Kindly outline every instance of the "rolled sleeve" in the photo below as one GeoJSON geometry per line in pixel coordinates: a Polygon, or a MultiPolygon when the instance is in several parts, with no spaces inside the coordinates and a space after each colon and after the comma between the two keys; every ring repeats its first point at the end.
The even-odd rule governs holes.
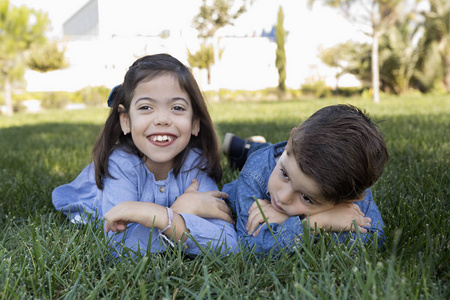
{"type": "Polygon", "coordinates": [[[201,251],[197,244],[197,243],[209,251],[218,251],[221,253],[234,253],[238,251],[237,242],[237,233],[232,224],[218,219],[206,219],[190,214],[180,214],[183,218],[192,238],[188,238],[186,242],[183,245],[185,253],[189,255],[196,255],[201,254],[201,251]]]}

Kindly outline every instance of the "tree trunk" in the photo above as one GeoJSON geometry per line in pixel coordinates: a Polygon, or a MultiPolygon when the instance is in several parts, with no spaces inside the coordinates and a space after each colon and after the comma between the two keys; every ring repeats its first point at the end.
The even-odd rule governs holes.
{"type": "Polygon", "coordinates": [[[209,86],[211,83],[211,66],[208,66],[207,69],[207,82],[209,86]]]}
{"type": "Polygon", "coordinates": [[[444,52],[443,58],[444,60],[444,85],[447,92],[450,92],[450,46],[447,46],[448,50],[444,52]]]}
{"type": "Polygon", "coordinates": [[[12,116],[13,114],[12,96],[11,91],[11,83],[9,77],[9,75],[4,73],[4,96],[6,108],[6,113],[8,116],[12,116]]]}
{"type": "Polygon", "coordinates": [[[371,53],[371,58],[372,70],[371,68],[372,76],[372,98],[375,103],[377,103],[380,101],[379,92],[380,87],[379,76],[379,58],[378,53],[379,55],[378,48],[378,35],[379,37],[378,27],[374,18],[374,16],[372,16],[372,37],[373,39],[371,53]]]}

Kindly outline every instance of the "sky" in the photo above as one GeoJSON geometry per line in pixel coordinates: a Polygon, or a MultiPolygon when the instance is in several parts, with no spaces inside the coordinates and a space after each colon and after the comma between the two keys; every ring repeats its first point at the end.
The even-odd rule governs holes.
{"type": "MultiPolygon", "coordinates": [[[[255,29],[259,33],[260,28],[264,28],[268,31],[276,22],[277,12],[280,5],[283,7],[285,18],[285,28],[290,34],[294,39],[301,32],[310,32],[309,38],[315,41],[320,40],[325,44],[333,44],[353,38],[364,39],[363,33],[344,19],[338,10],[322,6],[320,3],[315,3],[311,10],[307,6],[308,0],[253,0],[253,4],[249,8],[235,23],[234,29],[251,34],[255,29]],[[313,25],[309,28],[302,28],[299,24],[304,24],[306,20],[313,25]]],[[[52,29],[48,34],[52,37],[58,37],[62,36],[62,24],[70,18],[75,12],[86,4],[90,0],[10,0],[10,3],[17,6],[21,5],[25,5],[31,8],[47,12],[52,24],[52,29]]],[[[161,20],[169,18],[175,20],[184,20],[186,26],[191,26],[190,22],[197,12],[201,2],[200,0],[166,0],[159,1],[159,5],[167,5],[167,14],[158,15],[161,20]],[[170,5],[176,5],[178,9],[173,9],[170,5]]],[[[228,29],[232,33],[233,29],[228,29]]]]}
{"type": "MultiPolygon", "coordinates": [[[[284,28],[288,32],[287,41],[289,45],[288,53],[289,64],[295,68],[305,70],[311,66],[320,63],[317,56],[319,47],[327,48],[350,39],[357,40],[368,40],[367,36],[359,29],[343,18],[339,10],[325,7],[316,2],[311,9],[307,4],[308,0],[253,0],[253,4],[249,7],[247,11],[236,20],[234,25],[223,28],[217,33],[223,36],[249,36],[261,34],[261,30],[270,31],[277,21],[277,12],[281,5],[284,13],[284,28]]],[[[197,14],[202,0],[163,0],[159,1],[149,0],[136,15],[140,15],[127,23],[126,30],[142,34],[144,30],[151,30],[145,24],[147,18],[158,19],[158,23],[162,27],[169,22],[175,22],[182,28],[187,28],[192,31],[192,37],[196,40],[196,33],[192,26],[192,19],[197,14]],[[159,11],[165,13],[153,13],[151,6],[158,2],[159,11]]],[[[49,38],[62,38],[62,24],[90,0],[9,0],[12,5],[25,5],[31,8],[47,12],[51,23],[51,29],[48,33],[49,38]]],[[[288,76],[288,86],[299,87],[298,75],[288,76]]],[[[115,12],[111,11],[108,16],[120,16],[120,11],[115,12]]],[[[153,28],[154,32],[160,29],[153,28]]]]}

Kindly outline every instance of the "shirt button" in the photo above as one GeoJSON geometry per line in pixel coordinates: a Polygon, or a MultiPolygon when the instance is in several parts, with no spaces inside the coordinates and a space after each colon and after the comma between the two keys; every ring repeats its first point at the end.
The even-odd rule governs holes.
{"type": "Polygon", "coordinates": [[[159,191],[162,193],[166,192],[165,191],[165,187],[164,186],[160,186],[159,191]]]}

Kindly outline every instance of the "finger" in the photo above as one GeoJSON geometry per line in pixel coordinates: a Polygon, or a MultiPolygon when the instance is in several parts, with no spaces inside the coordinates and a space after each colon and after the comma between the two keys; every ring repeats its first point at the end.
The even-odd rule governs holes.
{"type": "Polygon", "coordinates": [[[368,217],[363,217],[362,220],[362,224],[360,226],[370,227],[371,225],[372,219],[368,217]]]}
{"type": "Polygon", "coordinates": [[[116,229],[117,231],[122,232],[126,230],[126,224],[119,223],[118,225],[117,223],[116,229]]]}
{"type": "Polygon", "coordinates": [[[197,180],[196,179],[192,179],[192,181],[190,185],[185,191],[185,193],[190,192],[196,192],[198,190],[199,184],[197,180]]]}
{"type": "Polygon", "coordinates": [[[359,232],[364,234],[367,233],[368,230],[367,229],[360,226],[358,226],[358,228],[359,232]]]}
{"type": "Polygon", "coordinates": [[[111,224],[107,225],[105,223],[105,232],[107,233],[111,231],[114,232],[118,231],[116,229],[116,228],[115,224],[111,224]]]}
{"type": "Polygon", "coordinates": [[[260,205],[262,207],[265,205],[271,205],[269,201],[268,200],[258,199],[257,198],[257,201],[255,201],[254,201],[250,207],[248,212],[249,214],[250,215],[252,211],[257,210],[259,210],[258,204],[259,202],[260,205]],[[257,204],[257,202],[258,201],[258,202],[257,204]]]}
{"type": "Polygon", "coordinates": [[[249,219],[246,226],[246,229],[249,235],[253,234],[256,229],[260,224],[264,222],[264,220],[260,212],[258,211],[249,216],[249,219]],[[247,228],[248,226],[248,230],[247,228]]]}
{"type": "Polygon", "coordinates": [[[254,202],[253,202],[248,211],[248,214],[251,215],[251,214],[255,209],[259,209],[258,208],[256,201],[254,202]]]}
{"type": "Polygon", "coordinates": [[[367,217],[360,216],[360,217],[355,218],[355,220],[358,226],[369,226],[370,228],[371,224],[371,220],[372,222],[371,218],[367,217]]]}
{"type": "Polygon", "coordinates": [[[260,231],[263,226],[266,226],[266,224],[262,224],[255,232],[253,232],[252,236],[255,237],[257,237],[260,231]]]}
{"type": "Polygon", "coordinates": [[[235,225],[235,222],[229,214],[222,212],[222,213],[218,215],[218,218],[234,225],[235,225]]]}
{"type": "Polygon", "coordinates": [[[220,191],[208,191],[210,192],[205,192],[208,194],[214,197],[219,198],[226,199],[230,196],[228,194],[220,191]]]}
{"type": "Polygon", "coordinates": [[[364,216],[365,214],[363,213],[358,205],[353,203],[352,206],[353,204],[353,208],[359,215],[364,216]]]}
{"type": "Polygon", "coordinates": [[[218,206],[220,210],[230,215],[231,215],[231,210],[229,206],[228,206],[224,200],[218,199],[217,200],[218,204],[219,204],[218,206]]]}

